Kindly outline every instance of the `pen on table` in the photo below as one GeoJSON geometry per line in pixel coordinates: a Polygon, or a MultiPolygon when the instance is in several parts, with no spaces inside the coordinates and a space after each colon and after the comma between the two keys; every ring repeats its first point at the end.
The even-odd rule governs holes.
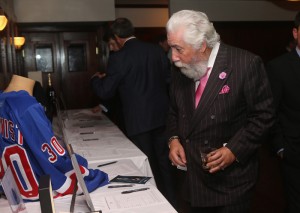
{"type": "Polygon", "coordinates": [[[85,128],[94,127],[94,125],[83,125],[85,126],[80,126],[80,128],[85,128]]]}
{"type": "Polygon", "coordinates": [[[110,188],[116,188],[129,187],[133,187],[133,185],[132,184],[128,184],[126,185],[111,185],[107,187],[110,188]]]}
{"type": "Polygon", "coordinates": [[[98,138],[91,138],[87,139],[83,139],[83,141],[91,141],[98,140],[98,138]]]}
{"type": "Polygon", "coordinates": [[[131,193],[135,192],[148,190],[150,188],[141,188],[137,189],[125,191],[123,191],[120,193],[125,194],[131,193]]]}
{"type": "Polygon", "coordinates": [[[81,135],[88,134],[94,134],[94,132],[80,132],[81,135]]]}
{"type": "Polygon", "coordinates": [[[98,165],[97,167],[101,167],[112,164],[117,163],[117,161],[112,161],[114,162],[110,162],[98,165]]]}

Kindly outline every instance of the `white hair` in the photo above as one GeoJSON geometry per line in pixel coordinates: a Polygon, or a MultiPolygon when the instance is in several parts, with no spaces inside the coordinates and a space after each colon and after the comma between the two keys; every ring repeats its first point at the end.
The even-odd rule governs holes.
{"type": "Polygon", "coordinates": [[[206,41],[208,47],[211,48],[218,42],[220,41],[220,36],[216,31],[213,25],[209,20],[206,14],[198,11],[188,10],[181,10],[181,11],[174,13],[171,17],[167,23],[166,28],[168,33],[170,32],[174,33],[180,30],[184,30],[183,38],[185,43],[190,44],[195,49],[199,49],[204,41],[206,41]]]}

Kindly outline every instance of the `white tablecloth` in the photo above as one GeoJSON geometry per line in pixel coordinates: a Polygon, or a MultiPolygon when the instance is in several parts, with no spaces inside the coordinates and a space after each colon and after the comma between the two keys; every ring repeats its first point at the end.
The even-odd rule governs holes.
{"type": "Polygon", "coordinates": [[[70,110],[67,112],[68,118],[64,121],[65,133],[69,142],[76,153],[81,155],[87,159],[89,163],[103,163],[123,159],[131,159],[137,167],[142,173],[144,175],[153,177],[153,175],[147,156],[141,151],[123,134],[121,130],[104,115],[100,113],[94,113],[89,109],[84,109],[80,110],[70,110]]]}
{"type": "MultiPolygon", "coordinates": [[[[68,111],[64,121],[65,138],[72,146],[75,152],[85,157],[89,163],[89,168],[100,169],[108,174],[110,180],[117,175],[139,175],[153,177],[145,185],[135,184],[131,189],[145,187],[149,188],[148,190],[126,194],[121,194],[121,192],[128,189],[120,188],[114,189],[110,189],[106,186],[99,188],[90,194],[97,210],[101,209],[103,213],[151,213],[155,212],[162,213],[176,213],[174,209],[156,188],[155,182],[147,157],[130,141],[126,137],[108,118],[100,113],[95,114],[89,109],[73,110],[68,111]],[[116,163],[101,167],[97,167],[100,164],[116,161],[116,163]]],[[[71,200],[71,196],[66,196],[54,200],[56,212],[69,212],[71,200]]],[[[84,196],[77,196],[75,206],[75,212],[88,212],[89,210],[85,201],[84,196]]],[[[26,203],[26,209],[28,213],[40,213],[40,202],[26,203]]],[[[2,198],[0,201],[0,212],[11,212],[7,200],[2,198]]],[[[63,134],[59,134],[59,125],[55,124],[58,120],[54,120],[54,130],[58,136],[63,134]]]]}
{"type": "MultiPolygon", "coordinates": [[[[93,203],[96,210],[102,210],[103,213],[169,213],[176,213],[175,209],[174,209],[151,182],[147,182],[146,184],[134,184],[133,187],[115,188],[108,188],[109,185],[117,185],[122,183],[111,183],[92,192],[90,194],[93,203]],[[121,191],[143,188],[150,188],[147,190],[126,194],[122,194],[121,191]]],[[[108,173],[110,180],[119,174],[131,176],[143,175],[131,160],[120,160],[116,163],[102,167],[103,171],[108,173]]],[[[71,196],[67,196],[60,198],[56,198],[54,201],[55,209],[57,213],[65,213],[70,211],[71,196]]],[[[77,196],[76,198],[74,212],[77,213],[89,211],[84,196],[77,196]]],[[[26,211],[22,212],[33,213],[40,213],[40,202],[31,202],[29,203],[25,203],[26,211]]],[[[0,199],[0,212],[2,213],[11,212],[7,200],[3,199],[0,199]]],[[[89,167],[96,169],[98,164],[93,162],[89,167]]]]}

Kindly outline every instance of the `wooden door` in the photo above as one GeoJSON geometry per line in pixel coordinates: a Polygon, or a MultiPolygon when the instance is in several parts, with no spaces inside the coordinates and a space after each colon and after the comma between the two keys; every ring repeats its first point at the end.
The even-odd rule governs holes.
{"type": "Polygon", "coordinates": [[[61,83],[62,87],[62,92],[68,109],[82,108],[91,107],[97,103],[97,99],[92,90],[90,86],[90,79],[93,74],[97,71],[98,61],[97,63],[96,44],[96,33],[92,32],[66,32],[61,34],[62,46],[62,79],[61,83]]]}
{"type": "Polygon", "coordinates": [[[24,48],[24,66],[27,73],[37,71],[41,71],[42,75],[42,86],[46,89],[48,82],[48,74],[51,73],[52,84],[56,91],[59,92],[61,91],[60,83],[61,79],[61,57],[59,41],[59,34],[55,33],[24,33],[26,40],[26,44],[24,48]]]}
{"type": "Polygon", "coordinates": [[[89,80],[94,73],[99,69],[99,55],[96,54],[96,38],[97,32],[87,32],[25,32],[24,34],[26,38],[26,45],[24,48],[25,53],[24,60],[24,64],[26,72],[33,71],[42,71],[42,83],[45,89],[47,87],[48,81],[47,77],[50,72],[51,74],[52,84],[57,93],[58,96],[63,97],[67,109],[71,109],[92,107],[97,104],[97,98],[94,94],[89,84],[89,80]]]}

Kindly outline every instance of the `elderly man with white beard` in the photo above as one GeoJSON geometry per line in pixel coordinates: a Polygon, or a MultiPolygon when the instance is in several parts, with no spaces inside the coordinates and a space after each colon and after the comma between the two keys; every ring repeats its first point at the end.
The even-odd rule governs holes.
{"type": "Polygon", "coordinates": [[[168,117],[167,127],[169,139],[169,157],[173,165],[177,166],[186,167],[187,171],[184,186],[184,198],[191,204],[191,213],[197,212],[206,213],[246,213],[250,211],[251,199],[258,174],[258,150],[266,134],[274,122],[274,113],[272,93],[261,58],[245,50],[230,46],[220,42],[220,37],[206,15],[201,12],[188,10],[184,10],[173,14],[167,24],[167,30],[168,42],[172,51],[172,60],[179,69],[173,71],[170,92],[171,105],[168,117]],[[207,150],[210,150],[205,158],[201,155],[207,150]]]}

